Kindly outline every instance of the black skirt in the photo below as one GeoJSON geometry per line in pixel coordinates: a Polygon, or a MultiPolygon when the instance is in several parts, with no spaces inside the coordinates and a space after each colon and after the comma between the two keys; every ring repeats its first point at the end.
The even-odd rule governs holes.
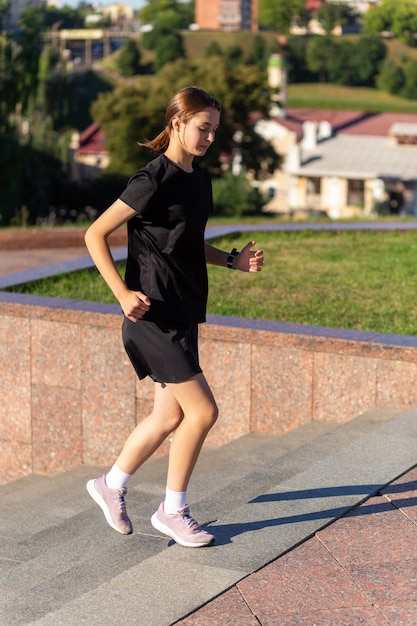
{"type": "Polygon", "coordinates": [[[198,325],[178,322],[157,322],[140,320],[133,322],[124,317],[122,328],[122,336],[125,349],[140,380],[149,375],[155,382],[168,383],[177,383],[184,382],[202,371],[199,364],[198,353],[198,325]]]}

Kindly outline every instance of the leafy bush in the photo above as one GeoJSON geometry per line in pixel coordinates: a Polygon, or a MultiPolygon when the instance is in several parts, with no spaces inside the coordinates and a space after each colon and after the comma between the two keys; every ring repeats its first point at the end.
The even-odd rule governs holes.
{"type": "Polygon", "coordinates": [[[140,69],[141,54],[136,42],[133,39],[129,38],[124,43],[119,53],[117,64],[119,72],[124,76],[132,76],[139,73],[140,69]]]}
{"type": "Polygon", "coordinates": [[[401,95],[406,98],[411,99],[417,99],[417,62],[413,59],[409,59],[405,64],[403,69],[404,75],[404,85],[401,91],[401,95]]]}
{"type": "Polygon", "coordinates": [[[258,190],[252,187],[247,179],[242,175],[236,176],[230,173],[222,178],[217,178],[213,180],[213,198],[215,214],[224,216],[235,217],[241,217],[247,214],[259,213],[262,206],[265,202],[258,190]]]}
{"type": "Polygon", "coordinates": [[[379,74],[377,78],[377,86],[378,88],[391,94],[399,94],[404,84],[404,73],[402,67],[396,65],[392,58],[388,57],[382,63],[379,74]]]}

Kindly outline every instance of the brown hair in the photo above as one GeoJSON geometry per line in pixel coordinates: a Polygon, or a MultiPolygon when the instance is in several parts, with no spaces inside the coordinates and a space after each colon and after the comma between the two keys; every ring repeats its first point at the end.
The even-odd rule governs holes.
{"type": "Polygon", "coordinates": [[[167,148],[169,143],[172,130],[171,122],[174,117],[178,117],[182,121],[186,123],[196,114],[207,108],[214,108],[220,112],[221,108],[218,100],[203,90],[194,86],[190,86],[182,89],[173,96],[166,107],[165,116],[165,127],[163,131],[153,139],[139,144],[143,146],[148,147],[158,153],[164,152],[167,148]]]}

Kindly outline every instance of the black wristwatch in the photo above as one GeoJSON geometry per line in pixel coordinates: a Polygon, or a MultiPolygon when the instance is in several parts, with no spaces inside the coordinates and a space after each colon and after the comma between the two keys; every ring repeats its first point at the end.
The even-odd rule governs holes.
{"type": "Polygon", "coordinates": [[[233,267],[233,261],[235,257],[239,255],[239,253],[236,248],[233,248],[229,255],[228,254],[227,263],[227,267],[230,269],[237,269],[233,267]]]}

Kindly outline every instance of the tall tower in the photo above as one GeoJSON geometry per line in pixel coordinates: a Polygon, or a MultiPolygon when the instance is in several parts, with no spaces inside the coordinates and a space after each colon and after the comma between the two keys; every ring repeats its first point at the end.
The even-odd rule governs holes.
{"type": "Polygon", "coordinates": [[[272,54],[269,59],[268,64],[268,83],[273,92],[271,96],[270,109],[270,117],[286,117],[287,97],[287,84],[288,74],[286,62],[283,56],[279,54],[272,54]]]}

